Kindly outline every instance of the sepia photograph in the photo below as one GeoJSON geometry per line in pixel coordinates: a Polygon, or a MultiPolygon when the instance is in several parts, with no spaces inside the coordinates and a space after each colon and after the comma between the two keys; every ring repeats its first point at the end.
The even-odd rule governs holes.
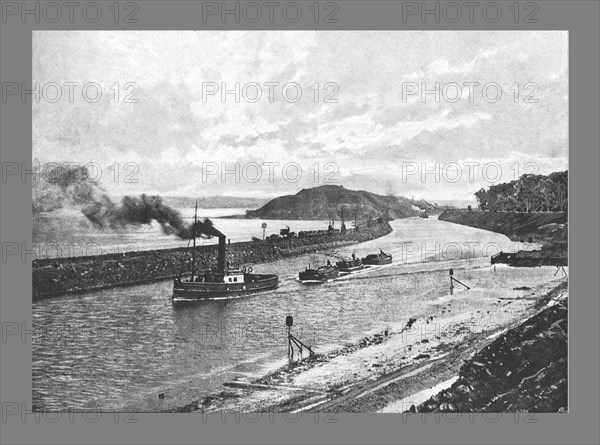
{"type": "Polygon", "coordinates": [[[568,351],[569,31],[147,31],[32,31],[32,242],[32,412],[283,413],[569,413],[568,351]]]}

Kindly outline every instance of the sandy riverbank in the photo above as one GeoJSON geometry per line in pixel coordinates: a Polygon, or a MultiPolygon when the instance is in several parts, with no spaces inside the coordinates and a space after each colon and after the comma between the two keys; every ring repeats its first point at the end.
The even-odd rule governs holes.
{"type": "MultiPolygon", "coordinates": [[[[256,380],[247,380],[242,376],[224,385],[223,389],[175,410],[186,412],[242,411],[247,412],[265,411],[288,412],[311,411],[336,412],[398,412],[406,410],[454,383],[464,362],[491,343],[500,335],[541,311],[548,302],[566,296],[566,280],[559,276],[549,279],[546,268],[513,268],[498,266],[497,271],[492,267],[469,270],[470,290],[455,290],[454,294],[441,296],[428,303],[419,313],[407,314],[403,327],[395,331],[381,331],[338,349],[323,351],[312,357],[294,361],[280,369],[256,380]]],[[[416,300],[426,297],[416,295],[416,300]]]]}
{"type": "Polygon", "coordinates": [[[453,379],[452,385],[436,393],[413,410],[420,412],[541,412],[555,413],[568,411],[568,306],[567,283],[564,283],[539,301],[540,307],[544,306],[543,310],[497,338],[461,366],[459,375],[453,379]]]}

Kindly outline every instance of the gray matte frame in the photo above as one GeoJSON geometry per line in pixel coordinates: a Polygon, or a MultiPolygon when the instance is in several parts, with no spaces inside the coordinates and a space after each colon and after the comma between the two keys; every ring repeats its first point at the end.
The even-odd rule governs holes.
{"type": "MultiPolygon", "coordinates": [[[[98,6],[104,15],[95,23],[84,20],[81,13],[75,13],[72,22],[65,15],[53,24],[51,10],[36,23],[34,15],[9,15],[0,25],[1,81],[31,82],[31,32],[35,29],[323,29],[403,30],[414,29],[479,30],[484,29],[569,30],[569,160],[571,197],[577,197],[570,207],[570,292],[575,299],[570,303],[569,414],[429,415],[424,419],[419,415],[327,414],[281,415],[202,415],[89,413],[31,414],[31,262],[25,248],[31,245],[31,175],[25,174],[24,181],[11,179],[0,184],[1,215],[0,238],[2,242],[18,242],[25,259],[1,262],[0,301],[2,328],[18,331],[0,342],[1,360],[0,399],[2,403],[1,443],[301,443],[600,443],[599,418],[599,263],[599,125],[599,56],[598,52],[600,4],[596,1],[548,1],[527,2],[538,8],[537,22],[514,22],[510,8],[514,1],[480,2],[482,7],[494,2],[504,13],[495,24],[476,13],[473,21],[462,19],[454,24],[442,17],[437,23],[428,15],[423,23],[418,15],[402,16],[402,8],[419,7],[423,2],[381,1],[351,1],[321,2],[337,5],[337,23],[314,23],[310,8],[314,1],[295,1],[305,14],[295,23],[275,13],[273,22],[262,19],[254,24],[244,20],[224,23],[213,15],[202,20],[202,7],[212,2],[146,0],[122,3],[137,5],[136,23],[113,22],[112,1],[80,2],[82,8],[91,3],[88,19],[98,6]],[[16,406],[19,411],[14,416],[5,414],[16,406]]],[[[8,101],[0,103],[0,142],[2,163],[31,164],[31,105],[29,101],[8,101]]],[[[1,1],[3,8],[13,4],[20,8],[25,3],[1,1]]],[[[26,6],[33,9],[38,2],[29,1],[26,6]]],[[[426,2],[429,9],[437,2],[426,2]]]]}

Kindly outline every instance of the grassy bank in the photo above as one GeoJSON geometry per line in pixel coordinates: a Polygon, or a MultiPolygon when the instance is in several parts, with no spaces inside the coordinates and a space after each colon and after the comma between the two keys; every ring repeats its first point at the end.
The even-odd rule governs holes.
{"type": "MultiPolygon", "coordinates": [[[[183,272],[187,273],[191,271],[191,258],[185,247],[173,249],[152,250],[93,256],[34,260],[32,266],[33,300],[62,295],[158,281],[171,278],[183,272]]],[[[241,266],[273,261],[283,258],[302,255],[325,249],[331,249],[375,239],[391,232],[393,228],[386,222],[356,232],[299,239],[255,242],[231,243],[227,248],[227,258],[230,262],[241,266]]],[[[216,263],[217,245],[203,246],[197,253],[197,268],[205,268],[216,263]]]]}

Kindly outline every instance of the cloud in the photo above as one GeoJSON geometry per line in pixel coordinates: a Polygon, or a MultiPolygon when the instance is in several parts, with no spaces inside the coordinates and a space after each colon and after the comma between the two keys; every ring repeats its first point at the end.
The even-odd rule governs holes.
{"type": "MultiPolygon", "coordinates": [[[[139,166],[138,183],[110,182],[104,185],[112,194],[143,193],[205,193],[205,184],[196,180],[203,163],[298,162],[308,174],[312,165],[335,162],[349,183],[384,193],[390,182],[401,179],[394,167],[402,160],[435,160],[443,162],[490,158],[508,162],[517,153],[552,160],[543,165],[559,169],[565,168],[568,155],[568,66],[566,33],[541,31],[482,32],[342,31],[177,31],[109,31],[87,32],[37,31],[33,33],[33,81],[38,83],[95,82],[102,86],[102,99],[94,104],[77,97],[75,101],[33,103],[33,156],[43,162],[56,161],[98,162],[104,167],[133,161],[139,166]],[[403,101],[402,86],[406,81],[431,87],[478,82],[473,97],[463,87],[461,100],[454,102],[417,94],[403,101]],[[486,101],[481,86],[493,82],[499,84],[504,94],[499,102],[486,101]],[[261,98],[255,103],[240,97],[246,84],[260,85],[261,98]],[[303,93],[297,103],[286,99],[282,90],[293,81],[303,93]],[[136,85],[138,103],[123,103],[128,81],[136,85]],[[206,84],[218,85],[219,93],[206,97],[206,84]],[[525,99],[533,97],[538,102],[527,103],[525,99]],[[115,100],[115,87],[119,93],[119,101],[115,100]]],[[[262,195],[285,190],[291,193],[311,184],[303,179],[297,183],[212,183],[210,194],[245,192],[262,195]]],[[[412,193],[424,195],[441,192],[440,200],[472,193],[471,187],[460,183],[442,188],[421,184],[413,186],[412,193]]]]}

